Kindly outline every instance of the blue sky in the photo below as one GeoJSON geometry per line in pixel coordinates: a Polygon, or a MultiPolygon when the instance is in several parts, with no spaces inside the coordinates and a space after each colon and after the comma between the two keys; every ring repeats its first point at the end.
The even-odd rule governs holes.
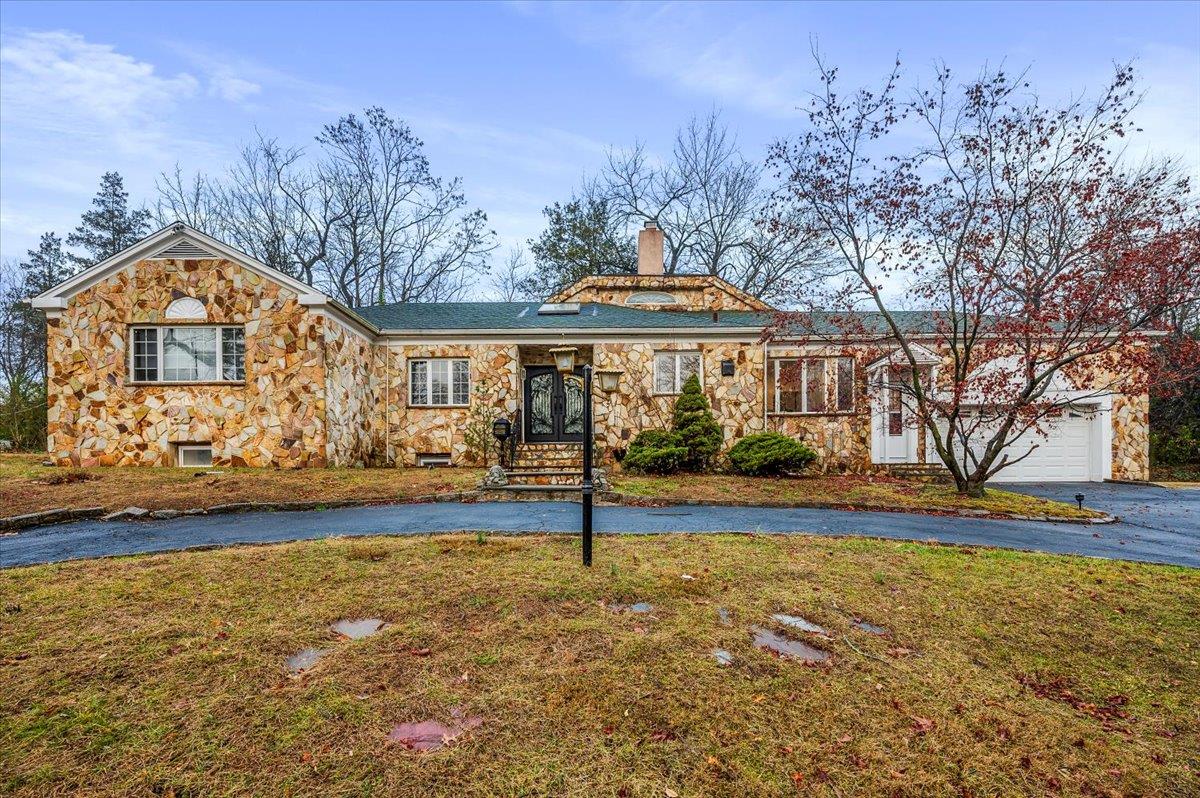
{"type": "Polygon", "coordinates": [[[155,175],[174,166],[218,173],[256,128],[287,143],[308,144],[323,123],[374,104],[406,120],[425,142],[436,174],[462,177],[469,201],[487,212],[504,245],[521,242],[539,232],[542,206],[567,197],[583,175],[600,167],[606,148],[644,141],[652,152],[665,152],[676,126],[718,107],[750,158],[761,159],[769,142],[800,129],[798,107],[815,86],[808,47],[812,36],[849,83],[876,81],[898,52],[908,73],[925,74],[938,58],[968,77],[986,63],[1026,67],[1043,95],[1059,97],[1102,86],[1116,61],[1136,60],[1147,95],[1138,118],[1146,131],[1134,148],[1183,157],[1189,169],[1200,176],[1200,3],[670,3],[666,4],[414,3],[66,3],[4,2],[0,4],[0,258],[20,257],[45,229],[64,235],[76,225],[106,169],[121,171],[134,202],[153,201],[155,175]]]}

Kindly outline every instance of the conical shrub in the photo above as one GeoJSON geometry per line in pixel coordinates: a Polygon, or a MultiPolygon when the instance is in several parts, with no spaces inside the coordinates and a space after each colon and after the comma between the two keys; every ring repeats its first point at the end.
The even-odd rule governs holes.
{"type": "Polygon", "coordinates": [[[693,375],[684,383],[681,393],[675,402],[673,414],[673,428],[680,442],[689,451],[683,465],[684,470],[701,471],[710,469],[721,447],[723,436],[722,430],[712,414],[709,403],[702,391],[698,377],[693,375]]]}

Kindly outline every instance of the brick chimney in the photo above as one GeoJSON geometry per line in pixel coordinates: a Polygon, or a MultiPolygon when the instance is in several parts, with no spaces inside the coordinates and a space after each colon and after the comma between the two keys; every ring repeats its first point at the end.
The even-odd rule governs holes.
{"type": "Polygon", "coordinates": [[[662,230],[658,228],[656,221],[650,220],[644,223],[643,229],[639,231],[638,240],[638,275],[662,275],[664,271],[664,258],[663,253],[664,237],[662,230]]]}

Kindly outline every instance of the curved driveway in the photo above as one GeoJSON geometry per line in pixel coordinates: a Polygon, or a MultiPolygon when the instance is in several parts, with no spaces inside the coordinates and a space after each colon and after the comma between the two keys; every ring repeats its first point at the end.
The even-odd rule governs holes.
{"type": "MultiPolygon", "coordinates": [[[[1138,511],[1128,523],[1100,525],[998,520],[907,514],[806,509],[697,506],[656,508],[613,506],[596,507],[595,526],[599,533],[739,532],[786,533],[844,536],[857,535],[975,545],[1177,564],[1200,568],[1200,491],[1092,484],[1082,487],[1090,506],[1120,513],[1117,503],[1134,510],[1133,497],[1152,498],[1157,510],[1138,511]],[[1105,488],[1114,488],[1107,503],[1098,495],[1105,488]]],[[[32,529],[0,539],[0,565],[6,567],[84,558],[249,543],[265,543],[343,535],[418,534],[481,530],[497,532],[570,533],[579,530],[579,504],[563,502],[446,504],[442,503],[362,507],[315,511],[181,517],[163,521],[100,522],[86,521],[32,529]]],[[[1078,492],[1071,486],[1053,486],[1046,489],[1058,496],[1063,491],[1078,492]]],[[[1021,490],[1034,493],[1042,486],[1020,486],[1021,490]]]]}

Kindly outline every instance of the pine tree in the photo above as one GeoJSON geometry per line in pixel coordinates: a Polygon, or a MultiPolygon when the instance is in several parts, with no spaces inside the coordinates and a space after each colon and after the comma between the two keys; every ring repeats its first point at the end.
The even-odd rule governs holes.
{"type": "Polygon", "coordinates": [[[686,380],[674,405],[673,418],[674,432],[688,451],[684,466],[685,470],[702,471],[710,468],[721,446],[723,434],[710,409],[709,402],[702,392],[698,377],[694,375],[686,380]]]}
{"type": "Polygon", "coordinates": [[[44,292],[71,276],[75,271],[70,262],[68,255],[62,250],[62,240],[53,232],[42,233],[37,250],[28,250],[26,260],[21,263],[23,274],[23,290],[26,296],[32,297],[44,292]]]}
{"type": "Polygon", "coordinates": [[[124,190],[123,181],[118,172],[106,172],[101,179],[100,189],[92,201],[94,209],[83,214],[80,225],[67,238],[66,244],[73,247],[81,247],[88,252],[86,256],[70,255],[73,262],[85,268],[112,256],[133,244],[145,235],[149,228],[150,214],[147,209],[128,210],[128,193],[124,190]]]}

